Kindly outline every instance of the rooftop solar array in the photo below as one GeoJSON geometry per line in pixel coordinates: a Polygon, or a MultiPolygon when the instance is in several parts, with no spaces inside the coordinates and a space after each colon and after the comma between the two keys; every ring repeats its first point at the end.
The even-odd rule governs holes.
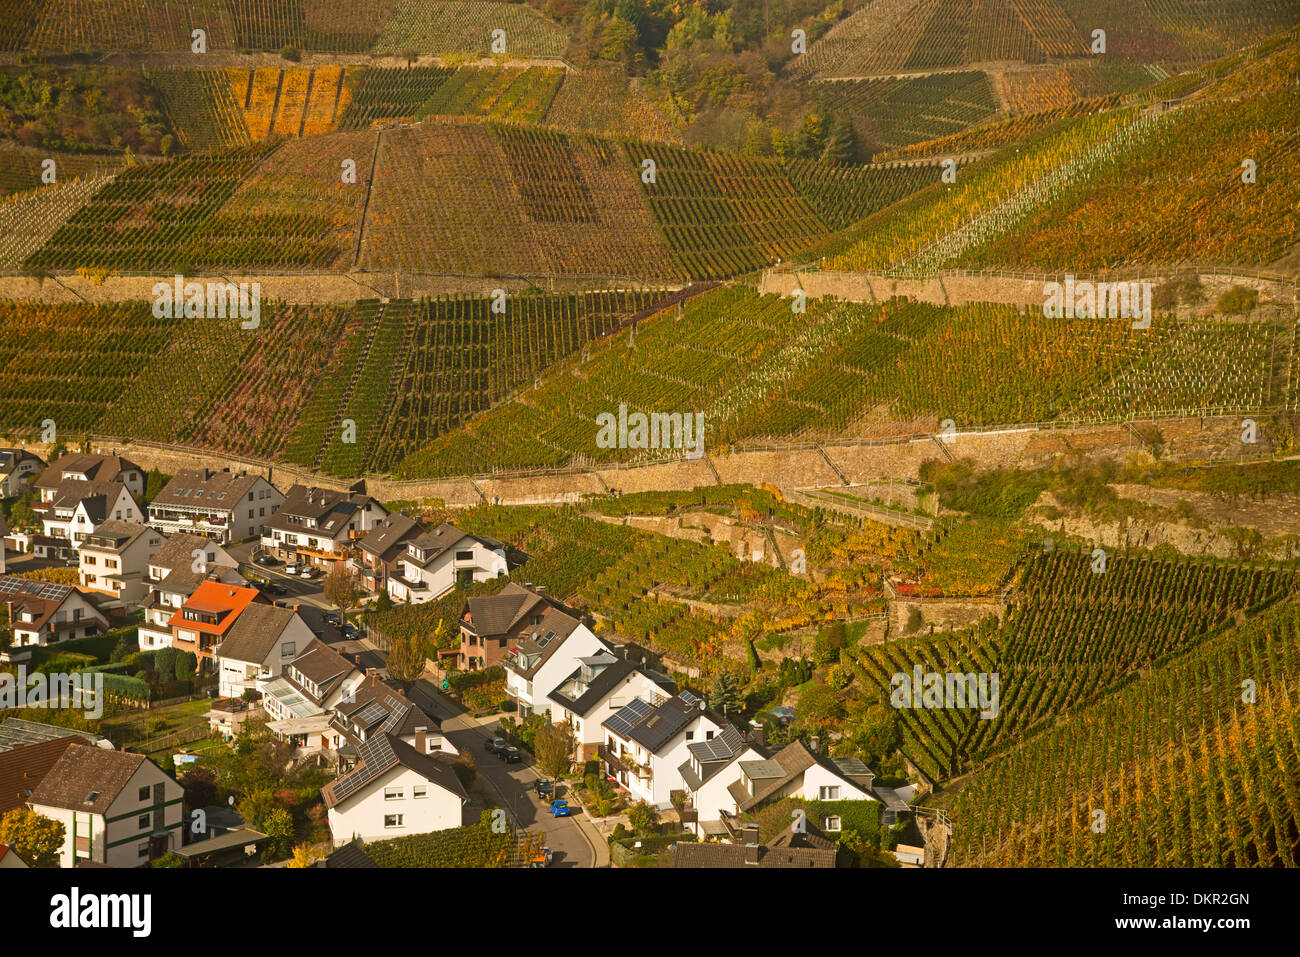
{"type": "Polygon", "coordinates": [[[399,703],[395,703],[394,709],[380,729],[385,732],[394,732],[399,726],[409,709],[407,705],[399,703]]]}
{"type": "Polygon", "coordinates": [[[649,703],[637,697],[617,712],[606,722],[606,726],[614,733],[625,738],[629,736],[632,729],[637,723],[651,713],[652,707],[649,703]]]}
{"type": "Polygon", "coordinates": [[[377,703],[368,704],[354,719],[359,723],[367,726],[385,717],[388,713],[387,709],[377,703]]]}
{"type": "Polygon", "coordinates": [[[556,637],[556,633],[553,631],[548,631],[544,637],[538,640],[539,647],[544,647],[552,640],[556,637]]]}
{"type": "Polygon", "coordinates": [[[701,762],[708,762],[724,760],[729,760],[735,753],[729,742],[721,736],[716,736],[712,739],[692,743],[688,748],[701,762]]]}
{"type": "Polygon", "coordinates": [[[857,758],[837,758],[832,761],[840,771],[848,775],[872,775],[870,769],[864,762],[857,758]]]}
{"type": "Polygon", "coordinates": [[[53,600],[57,601],[65,597],[73,590],[70,586],[59,584],[19,578],[11,576],[0,577],[0,594],[14,595],[19,594],[31,595],[41,599],[53,600]]]}
{"type": "Polygon", "coordinates": [[[682,701],[692,706],[703,703],[702,699],[699,698],[689,691],[682,690],[679,695],[682,701]]]}
{"type": "Polygon", "coordinates": [[[336,801],[341,801],[396,763],[396,757],[387,736],[381,734],[366,741],[359,749],[360,765],[351,772],[336,781],[333,788],[336,801]]]}

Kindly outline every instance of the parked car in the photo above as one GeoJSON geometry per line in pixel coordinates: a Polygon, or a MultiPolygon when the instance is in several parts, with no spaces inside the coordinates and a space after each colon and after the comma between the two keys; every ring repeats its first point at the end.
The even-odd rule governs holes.
{"type": "Polygon", "coordinates": [[[358,638],[360,634],[357,628],[349,623],[344,625],[343,624],[341,631],[345,638],[349,640],[354,640],[358,638]]]}
{"type": "Polygon", "coordinates": [[[282,596],[287,594],[287,590],[283,585],[273,582],[266,582],[262,590],[268,594],[275,596],[282,596]]]}
{"type": "Polygon", "coordinates": [[[485,750],[490,753],[495,753],[502,748],[506,747],[506,743],[505,739],[498,737],[488,739],[485,743],[485,750]]]}
{"type": "Polygon", "coordinates": [[[272,567],[281,564],[280,560],[269,554],[263,554],[258,556],[254,559],[255,563],[267,567],[272,567]]]}
{"type": "Polygon", "coordinates": [[[511,746],[508,746],[497,749],[498,758],[508,763],[517,763],[521,761],[522,755],[519,748],[511,746]]]}
{"type": "Polygon", "coordinates": [[[341,616],[337,611],[325,611],[322,616],[325,621],[337,627],[341,627],[342,623],[341,616]]]}
{"type": "Polygon", "coordinates": [[[547,846],[541,846],[531,859],[530,868],[545,868],[551,865],[553,857],[552,850],[547,846]]]}
{"type": "Polygon", "coordinates": [[[295,563],[285,566],[284,572],[289,575],[294,576],[298,575],[300,570],[299,566],[295,563]]]}
{"type": "Polygon", "coordinates": [[[540,779],[535,784],[535,789],[539,799],[545,799],[554,795],[554,783],[546,779],[540,779]]]}
{"type": "Polygon", "coordinates": [[[558,799],[551,802],[549,807],[551,812],[554,817],[564,817],[571,816],[571,812],[566,800],[558,799]]]}

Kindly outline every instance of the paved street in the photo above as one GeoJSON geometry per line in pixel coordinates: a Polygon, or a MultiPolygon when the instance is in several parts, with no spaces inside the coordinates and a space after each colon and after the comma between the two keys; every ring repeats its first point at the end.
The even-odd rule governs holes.
{"type": "MultiPolygon", "coordinates": [[[[460,752],[473,754],[478,774],[500,798],[502,805],[524,831],[544,833],[546,843],[553,851],[553,867],[590,867],[594,865],[593,848],[575,818],[553,818],[547,806],[535,796],[534,782],[544,776],[525,760],[517,764],[506,764],[484,750],[484,742],[490,737],[486,730],[474,722],[471,716],[461,711],[427,680],[421,678],[408,693],[415,703],[442,721],[442,731],[460,752]]],[[[565,797],[564,786],[559,784],[556,796],[565,797]]]]}

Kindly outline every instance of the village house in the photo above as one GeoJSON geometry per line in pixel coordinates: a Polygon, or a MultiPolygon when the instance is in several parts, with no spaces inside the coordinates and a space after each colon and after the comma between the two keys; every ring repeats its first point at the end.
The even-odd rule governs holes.
{"type": "Polygon", "coordinates": [[[78,743],[84,743],[83,739],[72,733],[61,737],[32,743],[0,751],[0,818],[11,811],[25,806],[31,795],[68,747],[78,743]]]}
{"type": "Polygon", "coordinates": [[[672,694],[671,682],[659,676],[653,676],[614,652],[603,650],[579,660],[577,667],[548,694],[552,721],[556,724],[568,724],[574,736],[576,759],[584,762],[596,758],[605,735],[602,723],[635,698],[672,694]]]}
{"type": "Polygon", "coordinates": [[[224,639],[243,611],[252,604],[271,605],[256,589],[204,580],[171,617],[172,636],[171,645],[179,650],[193,652],[198,659],[200,671],[212,671],[214,667],[214,650],[224,639]]]}
{"type": "Polygon", "coordinates": [[[221,697],[241,697],[246,690],[260,691],[267,682],[279,676],[283,668],[316,639],[302,619],[293,610],[268,604],[250,603],[237,616],[213,650],[221,697]]]}
{"type": "Polygon", "coordinates": [[[394,570],[387,580],[388,593],[395,602],[422,603],[439,598],[458,584],[464,585],[506,575],[508,570],[505,545],[492,539],[467,534],[445,522],[432,531],[407,540],[405,550],[396,561],[394,570]]]}
{"type": "Polygon", "coordinates": [[[334,709],[344,700],[353,700],[357,688],[366,678],[365,672],[352,661],[318,638],[314,638],[295,658],[283,667],[279,676],[262,686],[262,703],[270,722],[267,728],[278,737],[308,751],[337,751],[343,740],[342,733],[331,727],[334,709]]]}
{"type": "Polygon", "coordinates": [[[673,866],[677,868],[783,868],[800,869],[848,867],[850,863],[840,844],[810,824],[805,824],[799,829],[793,822],[765,844],[759,842],[758,825],[746,825],[737,836],[737,841],[726,843],[711,843],[679,842],[674,849],[673,866]]]}
{"type": "Polygon", "coordinates": [[[222,543],[238,542],[264,533],[269,518],[274,515],[284,500],[284,495],[261,476],[229,470],[188,469],[179,471],[148,506],[148,523],[166,534],[184,532],[202,535],[222,543]]]}
{"type": "Polygon", "coordinates": [[[456,664],[462,670],[474,671],[501,664],[517,640],[537,630],[545,620],[560,621],[553,612],[560,612],[572,621],[578,621],[578,615],[546,595],[544,589],[528,587],[510,582],[497,595],[468,598],[462,609],[460,617],[460,641],[456,664]]]}
{"type": "MultiPolygon", "coordinates": [[[[825,802],[852,800],[879,800],[873,793],[874,774],[861,760],[854,758],[826,758],[815,750],[797,739],[768,758],[738,761],[737,766],[740,773],[727,788],[733,802],[729,812],[735,815],[752,811],[768,803],[788,797],[825,802]]],[[[830,814],[816,824],[827,832],[837,832],[842,828],[838,816],[830,814]]]]}
{"type": "Polygon", "coordinates": [[[392,684],[381,680],[373,672],[366,675],[366,680],[358,684],[334,706],[331,728],[339,734],[334,746],[346,764],[353,760],[363,744],[380,734],[389,734],[424,753],[443,752],[455,754],[458,750],[441,732],[441,721],[430,716],[392,684]]]}
{"type": "Polygon", "coordinates": [[[65,749],[26,802],[35,812],[64,824],[65,838],[59,854],[60,867],[72,867],[82,860],[115,867],[140,867],[182,846],[182,787],[144,755],[112,750],[77,743],[65,749]]]}
{"type": "Polygon", "coordinates": [[[201,535],[179,533],[169,537],[149,559],[144,580],[147,594],[144,600],[145,616],[138,629],[139,645],[142,650],[154,650],[171,645],[173,637],[172,617],[204,580],[211,580],[230,585],[246,586],[247,582],[237,572],[238,562],[219,544],[201,535]]]}
{"type": "Polygon", "coordinates": [[[0,498],[12,498],[24,494],[33,478],[45,469],[46,464],[43,459],[24,449],[0,448],[0,498]]]}
{"type": "Polygon", "coordinates": [[[88,482],[114,482],[125,486],[130,493],[138,497],[144,497],[146,486],[146,474],[136,463],[113,454],[67,452],[51,463],[31,484],[40,491],[42,500],[47,500],[47,494],[69,480],[88,482]]]}
{"type": "Polygon", "coordinates": [[[349,558],[357,540],[362,539],[388,517],[388,511],[373,498],[358,492],[343,492],[311,486],[294,485],[286,495],[279,509],[267,522],[260,545],[286,561],[310,564],[327,570],[334,563],[349,558]]]}
{"type": "Polygon", "coordinates": [[[711,739],[693,741],[687,745],[687,759],[677,768],[687,796],[682,811],[683,824],[699,838],[717,837],[727,833],[723,823],[724,815],[735,812],[735,801],[728,788],[741,775],[740,763],[746,761],[763,761],[768,754],[749,741],[739,729],[729,724],[711,739]]]}
{"type": "Polygon", "coordinates": [[[147,580],[149,560],[165,543],[162,534],[149,526],[137,523],[109,520],[99,525],[79,547],[79,579],[82,588],[104,594],[130,609],[147,599],[149,591],[147,580]]]}
{"type": "Polygon", "coordinates": [[[30,659],[32,648],[100,634],[108,629],[109,621],[92,597],[69,586],[8,576],[0,577],[0,599],[7,601],[12,640],[8,655],[10,661],[30,659]]]}
{"type": "Polygon", "coordinates": [[[65,540],[74,546],[79,546],[99,525],[109,520],[139,523],[143,521],[143,512],[126,485],[110,481],[68,479],[51,489],[42,489],[42,500],[31,505],[41,522],[43,536],[48,539],[65,540]]]}
{"type": "Polygon", "coordinates": [[[424,533],[423,527],[416,521],[401,513],[393,513],[356,543],[357,556],[348,563],[360,574],[364,588],[373,593],[387,590],[388,578],[395,573],[399,561],[406,550],[406,543],[424,533]]]}
{"type": "Polygon", "coordinates": [[[666,808],[671,806],[671,792],[686,790],[679,768],[688,760],[690,743],[710,742],[729,726],[725,719],[708,711],[703,701],[685,690],[673,697],[635,698],[602,723],[606,738],[598,753],[608,776],[629,793],[633,801],[645,801],[654,806],[666,808]]]}
{"type": "Polygon", "coordinates": [[[357,766],[321,789],[335,845],[347,843],[357,837],[366,842],[460,827],[468,797],[452,768],[453,759],[450,755],[426,752],[418,742],[412,746],[387,733],[380,733],[360,746],[357,766]]]}
{"type": "Polygon", "coordinates": [[[521,720],[534,713],[549,714],[552,708],[550,693],[585,660],[596,665],[612,657],[611,646],[597,637],[576,617],[558,603],[545,600],[535,606],[529,617],[530,624],[509,643],[503,662],[506,672],[505,694],[514,701],[521,720]]]}

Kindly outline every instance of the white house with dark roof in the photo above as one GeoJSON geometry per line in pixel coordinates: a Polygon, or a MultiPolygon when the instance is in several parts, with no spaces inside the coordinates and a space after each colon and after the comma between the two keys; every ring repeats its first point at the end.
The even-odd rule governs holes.
{"type": "Polygon", "coordinates": [[[148,506],[148,523],[166,534],[181,532],[201,535],[223,543],[238,542],[261,534],[286,497],[262,476],[241,471],[198,469],[179,470],[148,506]]]}
{"type": "MultiPolygon", "coordinates": [[[[828,802],[847,800],[879,800],[873,792],[874,774],[861,760],[854,758],[829,758],[819,754],[797,739],[768,758],[738,761],[738,774],[727,788],[731,801],[730,813],[738,814],[750,811],[766,803],[788,797],[828,802]]],[[[839,831],[839,820],[825,820],[817,823],[825,830],[839,831]]]]}
{"type": "Polygon", "coordinates": [[[148,564],[151,558],[164,544],[164,536],[152,527],[138,523],[110,520],[102,523],[82,542],[78,552],[80,584],[82,588],[106,595],[128,607],[134,607],[146,599],[150,590],[147,581],[148,564]]]}
{"type": "Polygon", "coordinates": [[[421,603],[439,598],[458,584],[465,585],[506,575],[508,571],[505,545],[487,537],[470,535],[445,522],[433,530],[408,540],[405,549],[395,562],[395,568],[387,583],[388,594],[394,601],[421,603]]]}
{"type": "Polygon", "coordinates": [[[69,586],[8,576],[0,577],[0,600],[7,602],[12,639],[7,658],[17,661],[30,657],[32,648],[100,634],[108,629],[109,621],[92,598],[69,586]]]}
{"type": "Polygon", "coordinates": [[[379,502],[364,493],[339,491],[295,484],[286,495],[276,514],[269,518],[261,538],[261,545],[286,559],[300,561],[327,568],[335,562],[347,559],[356,541],[363,538],[388,517],[389,513],[379,502]]]}
{"type": "Polygon", "coordinates": [[[237,571],[238,562],[218,543],[201,535],[179,533],[168,537],[164,543],[149,559],[144,580],[147,592],[144,602],[145,616],[138,629],[139,643],[142,650],[151,650],[171,646],[173,638],[172,617],[204,580],[210,579],[241,587],[248,584],[237,571]]]}
{"type": "Polygon", "coordinates": [[[61,867],[74,867],[79,859],[115,867],[140,867],[182,845],[182,789],[178,783],[143,755],[76,744],[66,749],[27,800],[29,808],[64,825],[66,835],[58,857],[61,867]]]}
{"type": "Polygon", "coordinates": [[[699,837],[718,836],[727,833],[721,822],[724,813],[735,813],[735,801],[728,787],[741,775],[740,766],[741,762],[766,760],[767,754],[747,740],[744,734],[733,725],[726,724],[719,733],[708,739],[692,741],[687,746],[686,760],[677,769],[687,795],[687,801],[682,813],[684,824],[699,837]]]}
{"type": "Polygon", "coordinates": [[[387,733],[380,733],[360,745],[357,765],[323,788],[322,792],[335,845],[347,843],[358,837],[365,841],[377,841],[406,835],[421,834],[462,826],[467,794],[453,771],[454,756],[437,753],[425,753],[387,733]]]}
{"type": "Polygon", "coordinates": [[[0,497],[9,498],[19,496],[26,490],[33,479],[45,469],[46,464],[43,459],[24,449],[0,448],[0,497]]]}
{"type": "Polygon", "coordinates": [[[583,623],[557,603],[547,600],[539,605],[530,625],[512,639],[502,660],[506,673],[505,689],[508,696],[515,701],[521,719],[535,713],[552,712],[551,692],[585,661],[596,668],[613,658],[612,647],[592,633],[583,623]]]}
{"type": "Polygon", "coordinates": [[[248,689],[259,690],[268,682],[280,676],[282,669],[316,639],[304,621],[291,609],[266,604],[250,603],[243,609],[215,649],[214,655],[221,696],[230,698],[239,697],[248,689]]]}
{"type": "Polygon", "coordinates": [[[672,691],[665,679],[650,674],[612,652],[603,650],[593,655],[580,659],[576,668],[548,693],[551,718],[554,724],[568,724],[574,736],[577,761],[585,761],[597,758],[599,747],[605,739],[604,722],[634,699],[668,694],[672,691]]]}
{"type": "Polygon", "coordinates": [[[67,452],[54,461],[30,484],[40,490],[42,502],[47,500],[47,494],[69,480],[83,481],[114,482],[123,485],[135,496],[144,496],[146,486],[145,472],[136,464],[122,457],[112,454],[67,452]]]}
{"type": "Polygon", "coordinates": [[[689,747],[692,743],[712,741],[730,725],[725,719],[708,711],[703,701],[689,692],[682,692],[673,697],[635,698],[601,724],[606,737],[598,752],[607,775],[628,792],[634,801],[643,800],[655,806],[666,807],[670,805],[672,791],[687,790],[680,769],[689,758],[689,747]]]}
{"type": "Polygon", "coordinates": [[[65,540],[78,547],[98,526],[109,520],[142,523],[145,516],[127,486],[114,481],[86,480],[71,478],[63,481],[53,488],[41,488],[42,500],[31,505],[41,521],[43,535],[49,538],[65,540]]]}
{"type": "Polygon", "coordinates": [[[356,543],[357,556],[348,563],[361,575],[364,586],[371,592],[386,591],[389,577],[393,574],[406,549],[407,542],[424,534],[424,529],[418,522],[401,513],[393,513],[387,517],[356,543]]]}

